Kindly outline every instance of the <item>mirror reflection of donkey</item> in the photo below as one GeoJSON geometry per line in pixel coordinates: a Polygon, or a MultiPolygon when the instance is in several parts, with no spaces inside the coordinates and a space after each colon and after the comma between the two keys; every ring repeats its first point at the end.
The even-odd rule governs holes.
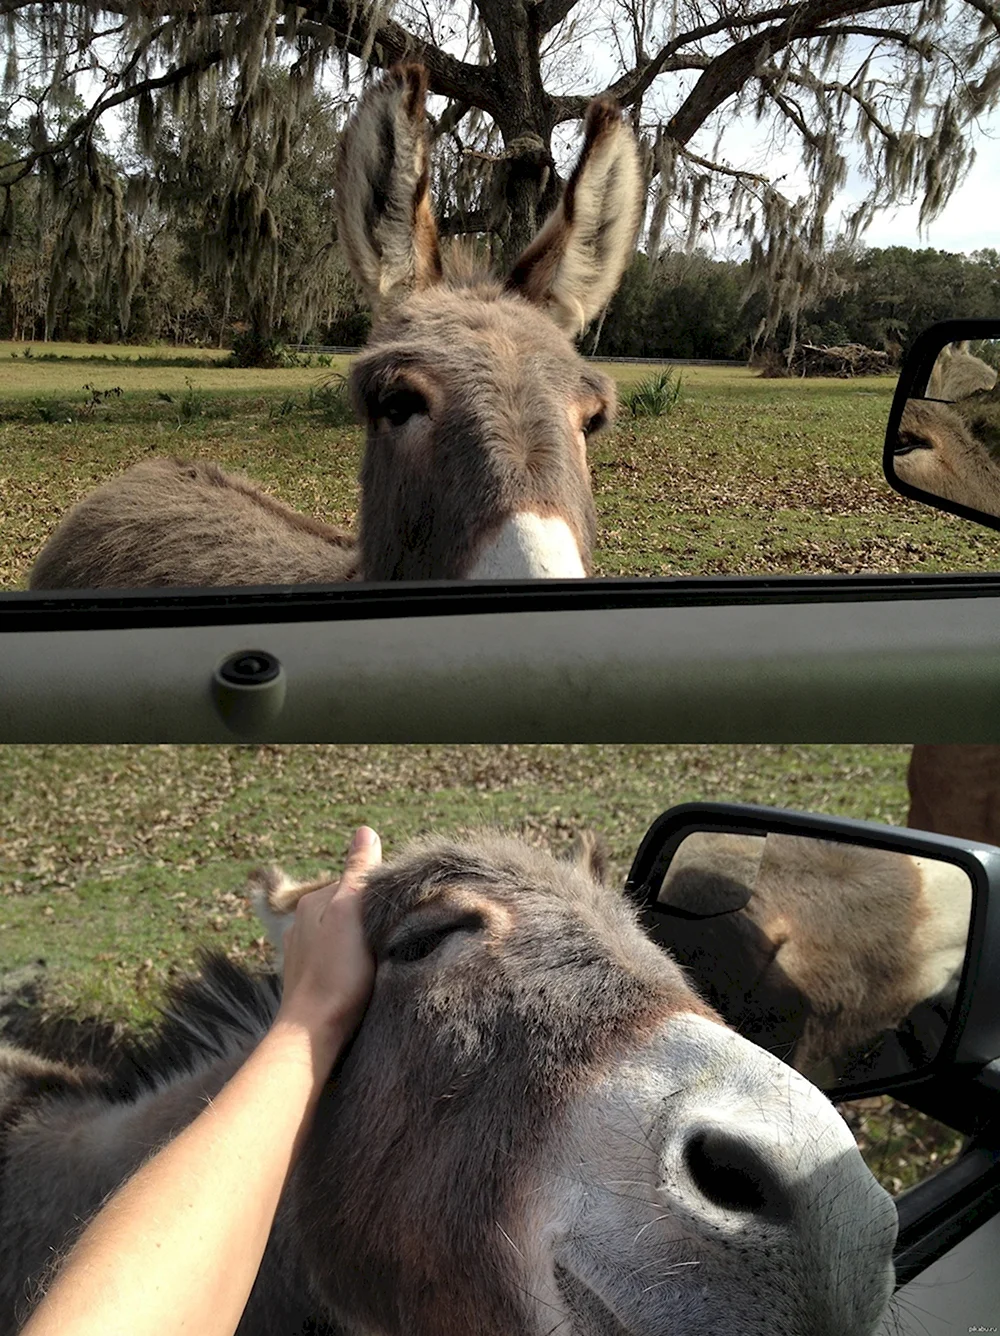
{"type": "MultiPolygon", "coordinates": [[[[797,835],[694,832],[682,841],[672,859],[659,892],[660,903],[706,917],[665,916],[657,922],[653,937],[687,970],[695,987],[740,1033],[770,1049],[819,1084],[831,1087],[854,1049],[864,1053],[883,1032],[899,1029],[919,1006],[937,1002],[948,1011],[965,960],[972,905],[972,888],[967,872],[937,859],[797,835]]],[[[944,1032],[929,1014],[921,1012],[922,1034],[937,1034],[935,1049],[918,1057],[914,1039],[912,1059],[920,1065],[935,1056],[944,1032]]]]}
{"type": "Polygon", "coordinates": [[[970,351],[968,340],[945,345],[934,364],[923,398],[909,398],[904,409],[893,454],[895,476],[937,497],[954,501],[1000,517],[1000,469],[996,457],[996,434],[997,371],[970,351]]]}
{"type": "Polygon", "coordinates": [[[615,104],[604,98],[591,104],[586,117],[584,144],[559,206],[502,283],[457,253],[450,262],[442,256],[430,205],[424,70],[397,66],[365,95],[343,139],[336,189],[339,241],[374,313],[373,335],[349,373],[352,398],[367,426],[358,539],[295,511],[208,462],[156,458],[136,465],[79,502],[55,531],[30,573],[32,588],[236,585],[398,579],[580,577],[590,573],[596,521],[587,460],[587,439],[614,415],[614,384],[579,357],[572,340],[611,299],[632,252],[641,211],[642,185],[636,142],[615,104]]]}
{"type": "MultiPolygon", "coordinates": [[[[799,1074],[727,1028],[690,988],[680,968],[642,933],[625,898],[596,882],[589,871],[507,839],[485,834],[458,842],[424,840],[370,875],[363,896],[366,931],[378,963],[373,995],[361,1027],[323,1092],[310,1133],[284,1194],[239,1336],[288,1336],[324,1330],[342,1336],[674,1336],[873,1336],[891,1291],[896,1209],[866,1168],[846,1127],[827,1100],[799,1074]]],[[[256,979],[217,956],[198,979],[178,989],[151,1050],[128,1047],[105,1071],[70,1070],[9,1048],[0,1055],[0,1334],[8,1336],[53,1256],[149,1151],[192,1119],[258,1040],[278,1006],[277,979],[256,979]]],[[[280,923],[301,892],[275,872],[260,882],[280,923]]]]}
{"type": "Polygon", "coordinates": [[[989,441],[996,436],[993,401],[996,397],[995,391],[990,395],[979,394],[953,404],[931,400],[909,399],[903,411],[893,453],[893,466],[896,477],[938,498],[954,501],[989,515],[1000,517],[1000,467],[989,441]]]}

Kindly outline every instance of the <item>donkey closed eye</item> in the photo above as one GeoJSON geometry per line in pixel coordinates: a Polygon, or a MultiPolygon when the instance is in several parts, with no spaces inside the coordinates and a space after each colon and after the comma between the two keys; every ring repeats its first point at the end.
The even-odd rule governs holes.
{"type": "Polygon", "coordinates": [[[426,958],[439,948],[448,938],[458,932],[475,932],[484,926],[483,916],[478,913],[470,913],[451,921],[412,932],[389,944],[382,959],[405,963],[412,963],[426,958]]]}
{"type": "Polygon", "coordinates": [[[893,450],[895,456],[902,456],[918,450],[934,450],[933,442],[923,438],[901,434],[893,450]]]}
{"type": "Polygon", "coordinates": [[[382,400],[378,406],[378,417],[387,421],[393,426],[402,426],[414,416],[428,413],[427,400],[417,390],[407,389],[395,391],[382,400]]]}

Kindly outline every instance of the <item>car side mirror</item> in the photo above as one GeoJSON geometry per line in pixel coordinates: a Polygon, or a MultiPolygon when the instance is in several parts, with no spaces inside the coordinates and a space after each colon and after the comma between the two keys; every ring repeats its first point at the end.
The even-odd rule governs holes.
{"type": "Polygon", "coordinates": [[[953,320],[934,325],[919,336],[902,368],[890,413],[883,460],[886,479],[901,494],[1000,529],[1000,388],[997,369],[1000,365],[1000,320],[953,320]]]}
{"type": "Polygon", "coordinates": [[[638,904],[647,933],[683,967],[697,990],[741,1034],[775,1053],[838,1100],[904,1089],[957,1066],[971,1073],[1000,1055],[1000,848],[864,822],[821,817],[755,806],[687,804],[661,814],[644,837],[626,884],[626,893],[638,904]]]}

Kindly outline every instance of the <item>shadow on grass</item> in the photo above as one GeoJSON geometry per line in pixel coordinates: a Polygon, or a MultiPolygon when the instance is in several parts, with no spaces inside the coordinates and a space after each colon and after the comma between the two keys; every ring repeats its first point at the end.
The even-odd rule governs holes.
{"type": "Polygon", "coordinates": [[[0,1041],[12,1044],[54,1061],[101,1066],[110,1060],[128,1031],[123,1024],[98,1017],[79,1017],[66,1010],[52,1007],[46,1000],[46,963],[40,960],[26,966],[0,973],[0,1041]]]}

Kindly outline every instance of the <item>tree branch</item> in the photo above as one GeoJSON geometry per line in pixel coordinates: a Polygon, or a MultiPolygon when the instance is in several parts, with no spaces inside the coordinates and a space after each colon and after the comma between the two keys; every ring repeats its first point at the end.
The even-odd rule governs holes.
{"type": "MultiPolygon", "coordinates": [[[[624,107],[633,107],[658,74],[667,72],[704,71],[712,64],[709,57],[692,53],[670,57],[659,64],[657,70],[634,96],[629,93],[620,96],[618,90],[622,84],[622,79],[605,90],[603,95],[613,96],[624,107]]],[[[558,124],[570,120],[582,119],[595,95],[569,95],[552,97],[553,123],[558,124]]]]}
{"type": "Polygon", "coordinates": [[[837,81],[828,82],[819,80],[806,71],[798,73],[786,72],[785,79],[813,93],[827,93],[840,94],[855,102],[871,125],[889,142],[897,142],[899,135],[881,119],[874,105],[855,88],[850,85],[837,81]]]}
{"type": "Polygon", "coordinates": [[[822,36],[840,35],[849,36],[855,35],[868,36],[881,40],[887,40],[915,51],[925,58],[929,58],[930,50],[933,45],[928,38],[915,38],[913,34],[902,30],[863,25],[834,25],[823,28],[822,36]]]}
{"type": "MultiPolygon", "coordinates": [[[[371,35],[358,31],[355,7],[347,0],[302,0],[301,5],[305,18],[334,34],[339,45],[350,54],[360,57],[364,54],[367,38],[371,45],[370,63],[383,68],[403,59],[421,62],[427,68],[430,92],[461,101],[470,101],[493,115],[501,97],[492,68],[459,60],[412,33],[393,19],[383,20],[371,35]]],[[[236,0],[227,7],[238,11],[242,7],[236,0]]],[[[184,6],[184,0],[178,0],[179,6],[184,6]]]]}
{"type": "Polygon", "coordinates": [[[712,61],[677,112],[667,124],[667,131],[678,143],[686,143],[720,105],[740,91],[753,76],[762,54],[772,55],[794,40],[822,36],[832,20],[886,8],[893,8],[892,0],[869,0],[859,5],[856,0],[805,0],[805,3],[788,7],[790,11],[782,23],[762,30],[730,48],[712,61]]]}
{"type": "Polygon", "coordinates": [[[730,33],[739,29],[788,17],[797,7],[792,3],[744,16],[728,15],[677,35],[654,56],[642,61],[604,91],[615,98],[624,106],[629,106],[640,100],[658,74],[666,70],[697,68],[707,68],[711,62],[708,57],[697,55],[688,56],[687,63],[674,65],[669,62],[686,47],[721,32],[730,33]]]}
{"type": "Polygon", "coordinates": [[[455,132],[463,119],[472,110],[472,102],[453,100],[448,105],[437,120],[432,123],[435,138],[455,132]]]}
{"type": "MultiPolygon", "coordinates": [[[[792,40],[824,35],[828,32],[842,31],[829,23],[831,18],[895,7],[891,0],[869,0],[859,5],[856,0],[836,0],[832,5],[810,0],[806,3],[788,3],[747,15],[729,15],[677,35],[654,55],[641,62],[607,87],[605,92],[625,107],[638,103],[660,73],[696,69],[709,73],[714,67],[716,79],[730,71],[728,90],[706,110],[699,123],[718,105],[742,86],[748,69],[752,72],[755,59],[745,60],[752,50],[755,55],[768,46],[772,51],[792,40]],[[777,20],[777,25],[754,34],[715,59],[697,52],[684,53],[685,48],[723,32],[730,33],[777,20]],[[739,78],[734,77],[738,64],[743,72],[739,78]],[[743,62],[736,56],[744,52],[743,62]],[[719,66],[726,59],[729,66],[719,66]]],[[[555,99],[558,122],[582,117],[590,100],[582,97],[555,99]]],[[[707,84],[700,79],[684,107],[691,107],[706,97],[707,84]]],[[[918,49],[921,45],[896,30],[885,30],[885,34],[918,49]]],[[[870,28],[867,35],[882,35],[882,29],[870,28]]],[[[863,29],[858,25],[849,31],[861,33],[863,29]]],[[[977,5],[984,0],[966,0],[977,5]]],[[[695,125],[686,135],[694,134],[695,125]]]]}
{"type": "MultiPolygon", "coordinates": [[[[679,54],[686,47],[722,32],[730,32],[779,19],[790,19],[799,7],[792,3],[744,16],[729,15],[679,34],[652,56],[642,61],[604,90],[624,107],[632,106],[640,100],[659,74],[693,69],[708,70],[713,63],[711,58],[700,53],[679,54]]],[[[581,97],[556,99],[559,112],[558,120],[578,119],[583,116],[590,99],[581,97]]]]}
{"type": "MultiPolygon", "coordinates": [[[[176,86],[226,60],[228,53],[219,45],[180,65],[171,67],[165,73],[122,88],[121,84],[184,6],[183,0],[152,0],[159,17],[166,19],[140,43],[119,75],[117,91],[100,96],[88,110],[74,120],[57,142],[33,148],[21,157],[0,164],[5,193],[31,173],[41,158],[53,158],[89,135],[103,113],[150,92],[176,86]]],[[[458,61],[390,20],[378,25],[372,47],[370,63],[388,65],[405,58],[423,61],[428,70],[430,89],[435,92],[458,94],[444,114],[444,123],[456,125],[472,102],[492,113],[496,103],[494,69],[458,61]]],[[[297,32],[325,45],[338,43],[354,55],[363,55],[366,34],[353,31],[350,21],[350,4],[341,0],[306,0],[302,10],[317,16],[298,20],[297,32]]],[[[241,12],[241,0],[210,0],[211,12],[217,16],[241,12]]],[[[9,14],[28,8],[36,0],[6,0],[0,13],[9,14]]],[[[125,15],[128,0],[105,0],[105,9],[125,15]]],[[[275,32],[284,36],[286,24],[278,23],[275,32]]]]}
{"type": "MultiPolygon", "coordinates": [[[[493,116],[502,96],[492,68],[459,60],[435,45],[417,36],[392,19],[384,19],[371,34],[358,26],[356,7],[348,0],[301,0],[298,30],[316,40],[329,41],[332,36],[336,45],[357,57],[365,56],[366,40],[371,43],[368,63],[383,68],[404,59],[423,63],[428,71],[430,91],[454,99],[469,99],[493,116]]],[[[150,17],[185,19],[191,12],[190,0],[149,0],[145,10],[150,17]]],[[[240,15],[246,8],[245,0],[211,0],[199,12],[206,16],[240,15]]],[[[134,7],[128,0],[102,0],[101,9],[129,18],[134,7]]],[[[37,6],[39,0],[2,0],[0,17],[37,6]]]]}
{"type": "Polygon", "coordinates": [[[821,138],[807,124],[799,106],[780,92],[771,78],[763,77],[762,82],[765,91],[784,116],[794,124],[805,141],[818,151],[822,146],[821,138]]]}
{"type": "Polygon", "coordinates": [[[964,0],[964,2],[988,19],[991,23],[999,35],[1000,33],[1000,15],[994,5],[987,3],[987,0],[964,0]]]}
{"type": "Polygon", "coordinates": [[[746,170],[733,168],[707,159],[694,153],[682,146],[678,150],[680,156],[693,164],[709,171],[739,181],[743,184],[747,184],[770,187],[771,183],[765,176],[746,170]]]}
{"type": "MultiPolygon", "coordinates": [[[[71,123],[61,140],[1,165],[6,170],[23,164],[23,169],[3,185],[10,187],[28,175],[40,158],[52,156],[66,149],[83,134],[89,131],[104,112],[133,99],[145,92],[176,85],[195,74],[203,72],[223,60],[225,53],[218,47],[181,66],[174,66],[163,75],[145,80],[98,99],[88,110],[71,123]]],[[[134,57],[130,65],[135,63],[134,57]]]]}
{"type": "Polygon", "coordinates": [[[580,0],[535,0],[535,11],[534,20],[539,35],[544,36],[564,20],[580,0]]]}

